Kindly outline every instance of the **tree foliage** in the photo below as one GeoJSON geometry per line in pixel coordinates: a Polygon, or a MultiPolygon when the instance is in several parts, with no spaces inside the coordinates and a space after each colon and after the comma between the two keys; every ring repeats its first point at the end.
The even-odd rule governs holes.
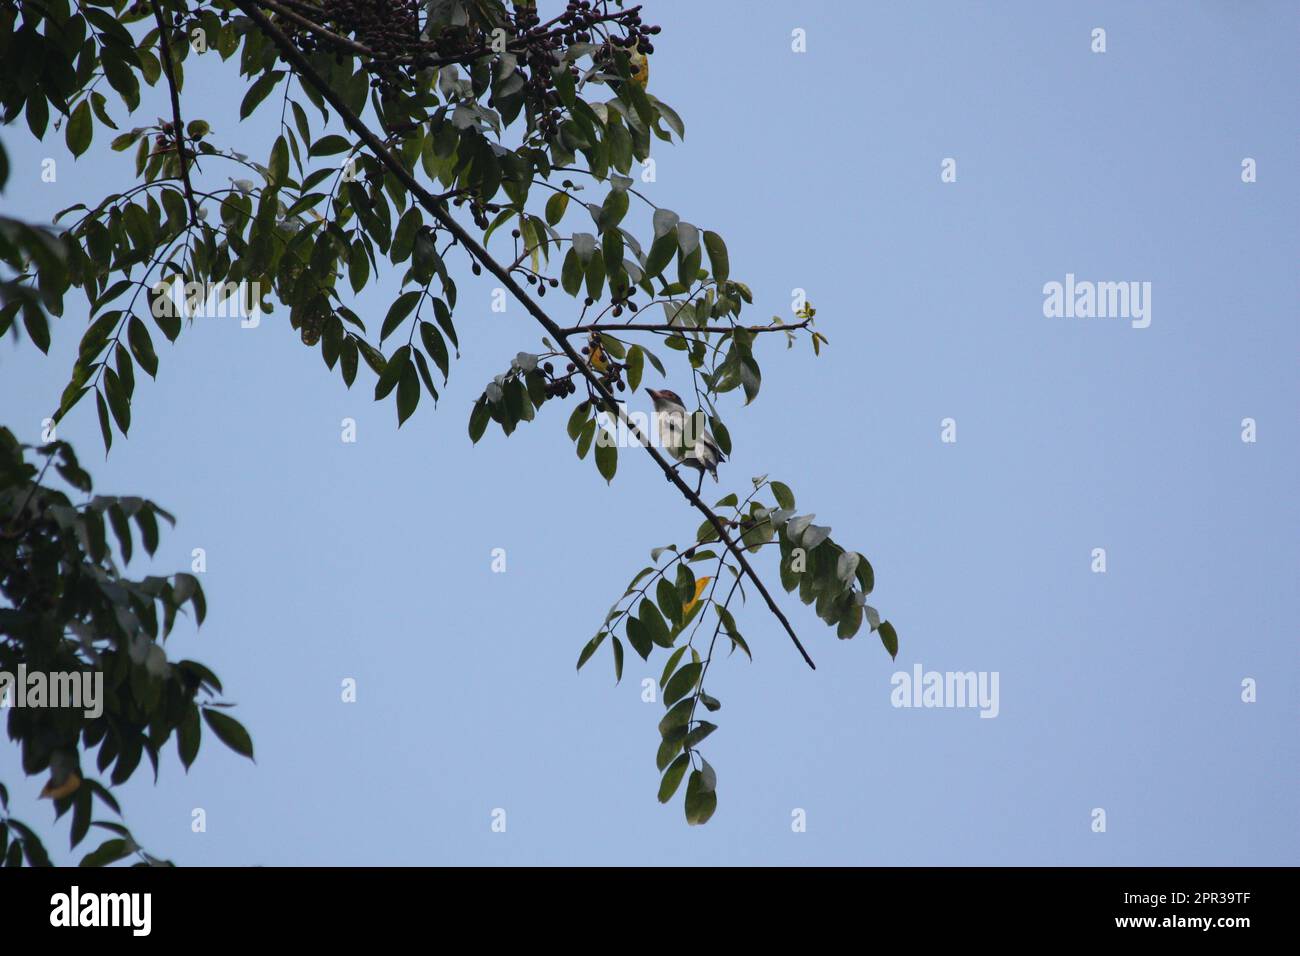
{"type": "Polygon", "coordinates": [[[59,133],[78,157],[99,143],[134,154],[136,179],[111,195],[62,210],[55,230],[0,219],[0,330],[27,336],[42,352],[71,292],[89,302],[86,328],[54,420],[92,403],[106,449],[131,427],[135,370],[157,373],[159,335],[174,341],[205,311],[208,291],[284,317],[330,373],[392,405],[399,425],[441,397],[459,350],[457,271],[489,272],[540,326],[540,346],[514,355],[471,405],[467,431],[476,443],[494,423],[505,435],[546,415],[562,423],[578,454],[612,482],[628,444],[641,447],[703,520],[689,545],[658,547],[579,655],[580,668],[607,642],[619,678],[627,645],[641,658],[664,655],[659,799],[668,802],[684,781],[687,821],[706,822],[717,804],[717,776],[700,751],[721,703],[704,689],[717,645],[752,653],[737,621],[735,597],[756,592],[810,666],[810,656],[749,558],[770,551],[780,580],[844,639],[866,624],[894,655],[895,630],[864,602],[875,582],[870,563],[796,509],[791,488],[765,477],[709,506],[681,479],[619,398],[654,375],[691,395],[724,454],[732,450],[723,407],[754,402],[761,390],[760,339],[826,345],[810,306],[793,321],[745,322],[752,289],[734,275],[724,237],[648,200],[635,178],[658,144],[682,140],[685,123],[647,82],[659,28],[646,24],[639,6],[583,0],[544,13],[531,3],[471,0],[380,3],[375,0],[26,0],[0,10],[0,101],[6,124],[24,123],[37,138],[59,133]],[[261,111],[280,114],[276,136],[251,157],[184,104],[185,68],[198,56],[218,57],[240,81],[240,119],[261,111]],[[347,303],[391,269],[401,276],[401,289],[379,321],[365,322],[347,303]],[[170,114],[154,124],[130,125],[145,87],[158,87],[170,114]],[[618,430],[630,437],[623,447],[604,438],[618,430]]]}
{"type": "MultiPolygon", "coordinates": [[[[56,441],[32,450],[0,427],[0,671],[11,676],[8,735],[19,744],[24,772],[50,775],[42,796],[53,799],[57,817],[72,811],[71,846],[75,849],[94,826],[113,834],[82,860],[90,866],[135,856],[145,864],[159,862],[144,851],[120,822],[93,819],[96,800],[118,815],[122,810],[109,788],[129,780],[146,756],[157,776],[160,750],[174,737],[180,761],[188,769],[198,755],[205,723],[226,745],[251,758],[253,745],[242,725],[220,709],[221,682],[207,667],[193,660],[169,660],[165,644],[179,614],[191,613],[199,624],[207,613],[204,592],[196,576],[184,572],[133,580],[121,573],[138,546],[152,556],[160,542],[160,521],[173,524],[173,517],[151,500],[93,495],[91,480],[68,443],[56,441]],[[94,711],[84,707],[16,706],[28,690],[22,671],[102,678],[102,695],[94,711]],[[42,483],[50,466],[84,502],[42,483]],[[107,775],[107,784],[88,776],[80,754],[94,750],[97,772],[107,775]],[[27,459],[32,451],[43,463],[40,468],[27,459]]],[[[49,858],[37,834],[8,813],[8,793],[0,784],[0,858],[8,865],[47,863],[49,858]]]]}

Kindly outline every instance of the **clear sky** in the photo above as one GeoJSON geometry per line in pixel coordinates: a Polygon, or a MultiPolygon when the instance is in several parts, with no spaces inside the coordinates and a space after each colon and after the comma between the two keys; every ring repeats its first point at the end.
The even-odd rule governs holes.
{"type": "MultiPolygon", "coordinates": [[[[157,787],[144,770],[123,790],[128,823],[150,851],[185,864],[1297,864],[1297,557],[1297,31],[1300,9],[1290,3],[647,3],[646,18],[661,23],[649,88],[684,116],[686,143],[657,149],[653,200],[728,238],[733,275],[754,287],[756,320],[789,315],[792,289],[806,289],[831,347],[820,357],[764,341],[764,391],[751,408],[725,407],[735,447],[720,494],[768,472],[876,566],[875,605],[898,626],[902,648],[894,664],[872,635],[841,643],[797,600],[781,598],[819,667],[809,672],[760,602],[742,611],[754,663],[735,656],[709,672],[724,706],[704,751],[719,773],[719,812],[703,829],[655,801],[658,705],[641,702],[641,679],[660,672],[631,655],[622,685],[614,686],[607,648],[579,675],[574,659],[652,546],[689,540],[699,521],[645,455],[624,453],[612,488],[573,454],[559,406],[514,433],[470,444],[465,429],[470,403],[518,350],[538,350],[538,329],[519,307],[492,314],[488,280],[461,283],[461,355],[436,414],[426,402],[398,433],[392,402],[372,403],[368,369],[350,393],[277,314],[248,331],[229,319],[203,320],[161,349],[158,381],[138,376],[131,434],[104,462],[92,406],[83,402],[62,427],[105,493],[144,493],[179,515],[153,566],[159,574],[188,568],[192,548],[206,548],[209,617],[200,635],[183,625],[168,651],[213,665],[257,743],[256,766],[206,739],[188,777],[169,746],[157,787]],[[891,706],[891,674],[922,668],[999,674],[999,714],[891,706]],[[1151,282],[1149,328],[1118,319],[1045,318],[1043,286],[1076,280],[1151,282]],[[344,416],[359,422],[355,445],[339,440],[344,416]],[[358,702],[341,703],[340,682],[357,679],[358,702]],[[491,572],[491,549],[506,548],[507,573],[491,572]],[[190,832],[193,808],[206,810],[207,833],[190,832]],[[506,833],[491,832],[493,809],[506,809],[506,833]],[[1244,158],[1256,160],[1258,182],[1242,183],[1244,158]],[[957,182],[940,181],[944,159],[956,159],[957,182]],[[793,29],[806,30],[807,52],[791,52],[793,29]],[[1093,573],[1093,548],[1106,549],[1107,572],[1093,573]],[[1106,29],[1106,53],[1091,52],[1095,27],[1106,29]],[[944,418],[956,421],[956,443],[940,441],[944,418]],[[1257,422],[1257,442],[1241,440],[1246,417],[1257,422]]],[[[13,167],[3,211],[35,219],[130,184],[130,158],[95,147],[75,165],[58,136],[40,145],[20,127],[2,132],[13,167]],[[58,159],[57,183],[40,182],[44,156],[58,159]]],[[[0,420],[29,442],[59,398],[86,322],[74,307],[55,326],[51,357],[0,342],[0,420]]],[[[188,62],[187,113],[209,119],[219,140],[264,158],[278,111],[238,124],[234,69],[211,55],[188,62]]],[[[50,833],[51,812],[6,745],[0,763],[18,816],[50,833]]],[[[399,276],[355,304],[376,330],[399,276]]],[[[57,860],[69,856],[65,822],[48,842],[57,860]]],[[[164,112],[156,90],[139,123],[164,112]]]]}

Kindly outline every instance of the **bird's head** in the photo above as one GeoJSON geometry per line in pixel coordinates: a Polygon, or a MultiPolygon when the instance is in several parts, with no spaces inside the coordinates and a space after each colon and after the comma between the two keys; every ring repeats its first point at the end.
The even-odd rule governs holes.
{"type": "Polygon", "coordinates": [[[656,410],[661,411],[669,410],[674,407],[684,410],[685,406],[681,398],[674,392],[668,389],[658,390],[647,388],[647,393],[651,396],[656,410]]]}

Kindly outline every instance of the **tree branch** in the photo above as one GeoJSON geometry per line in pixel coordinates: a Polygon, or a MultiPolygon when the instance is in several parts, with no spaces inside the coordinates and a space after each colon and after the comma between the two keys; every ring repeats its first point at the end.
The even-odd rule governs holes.
{"type": "Polygon", "coordinates": [[[739,331],[758,333],[781,331],[793,331],[805,328],[810,324],[811,319],[806,319],[796,324],[783,325],[752,326],[730,325],[683,326],[668,324],[634,324],[582,325],[561,329],[561,335],[568,336],[592,332],[638,331],[647,332],[673,332],[677,333],[699,331],[714,333],[729,333],[739,331]]]}
{"type": "Polygon", "coordinates": [[[301,78],[312,84],[332,105],[346,124],[422,205],[467,251],[495,276],[559,344],[561,348],[582,372],[591,387],[604,401],[607,411],[615,415],[646,450],[673,484],[706,518],[765,600],[810,668],[815,665],[786,617],[744,555],[744,551],[727,533],[722,521],[679,476],[625,412],[611,393],[564,336],[562,330],[516,281],[508,270],[494,259],[429,190],[419,183],[378,137],[323,79],[291,41],[266,17],[253,0],[231,0],[276,44],[284,58],[298,69],[301,78]]]}
{"type": "MultiPolygon", "coordinates": [[[[376,50],[359,42],[331,31],[320,23],[273,0],[255,0],[259,6],[272,11],[312,33],[357,55],[400,64],[418,63],[430,67],[465,63],[496,52],[489,47],[482,46],[454,56],[434,57],[427,54],[395,54],[376,50]]],[[[522,52],[528,44],[545,36],[563,17],[557,17],[506,43],[505,50],[512,52],[522,52]]],[[[619,19],[641,9],[639,5],[631,8],[620,9],[592,17],[591,24],[619,19]]],[[[407,45],[432,50],[437,46],[432,41],[416,40],[407,45]]],[[[315,16],[323,12],[306,4],[298,3],[299,7],[313,9],[315,16]]]]}
{"type": "Polygon", "coordinates": [[[271,0],[257,0],[258,5],[266,8],[305,29],[356,54],[377,59],[384,59],[385,55],[381,54],[362,44],[333,32],[318,23],[271,0]]]}
{"type": "Polygon", "coordinates": [[[192,222],[198,221],[198,207],[189,175],[187,151],[184,144],[185,130],[181,114],[178,90],[168,41],[169,29],[166,23],[158,0],[149,0],[158,26],[160,54],[165,75],[168,83],[173,117],[173,135],[177,150],[181,176],[192,222]]]}

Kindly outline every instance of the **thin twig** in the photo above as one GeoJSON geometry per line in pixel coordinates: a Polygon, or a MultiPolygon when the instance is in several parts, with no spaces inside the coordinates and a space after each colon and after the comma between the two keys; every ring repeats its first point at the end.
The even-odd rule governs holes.
{"type": "Polygon", "coordinates": [[[162,63],[169,87],[174,126],[173,133],[178,153],[181,176],[190,211],[191,223],[198,220],[198,208],[189,176],[187,151],[184,144],[185,130],[181,114],[178,90],[168,40],[169,29],[164,21],[163,14],[158,0],[150,0],[159,31],[159,46],[162,63]]]}
{"type": "Polygon", "coordinates": [[[665,324],[621,324],[605,326],[593,324],[589,325],[580,325],[562,329],[560,334],[567,336],[594,331],[614,331],[671,332],[678,333],[699,331],[714,333],[733,333],[737,331],[756,333],[799,330],[807,327],[811,320],[807,319],[797,324],[757,326],[721,325],[692,326],[665,324]]]}

